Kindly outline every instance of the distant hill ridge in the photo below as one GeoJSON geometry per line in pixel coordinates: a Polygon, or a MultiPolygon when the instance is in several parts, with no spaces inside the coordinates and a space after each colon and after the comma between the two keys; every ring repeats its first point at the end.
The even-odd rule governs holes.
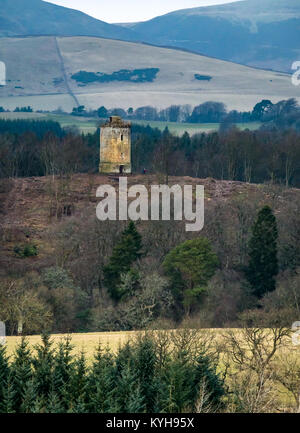
{"type": "Polygon", "coordinates": [[[136,39],[134,31],[125,29],[126,28],[101,21],[79,11],[59,6],[40,0],[0,0],[0,36],[21,36],[34,35],[79,36],[95,36],[126,40],[132,40],[136,39]]]}
{"type": "Polygon", "coordinates": [[[143,40],[159,45],[175,46],[188,49],[206,55],[247,65],[289,72],[293,61],[300,59],[300,0],[246,0],[223,5],[185,9],[169,13],[146,22],[137,23],[129,27],[132,30],[136,31],[143,40]]]}
{"type": "Polygon", "coordinates": [[[261,68],[287,72],[291,72],[291,66],[293,62],[300,59],[300,0],[246,0],[223,5],[185,9],[169,13],[144,22],[119,24],[109,24],[76,10],[63,7],[40,0],[0,0],[0,37],[37,35],[66,36],[92,36],[129,41],[143,42],[163,46],[176,47],[212,57],[261,68]]]}

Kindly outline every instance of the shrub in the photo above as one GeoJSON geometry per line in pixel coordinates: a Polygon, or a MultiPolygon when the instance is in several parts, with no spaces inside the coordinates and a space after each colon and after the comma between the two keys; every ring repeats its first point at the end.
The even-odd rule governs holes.
{"type": "Polygon", "coordinates": [[[14,248],[14,252],[18,257],[23,258],[31,257],[39,255],[38,254],[38,250],[36,245],[32,244],[25,244],[27,245],[19,246],[15,246],[14,248]]]}

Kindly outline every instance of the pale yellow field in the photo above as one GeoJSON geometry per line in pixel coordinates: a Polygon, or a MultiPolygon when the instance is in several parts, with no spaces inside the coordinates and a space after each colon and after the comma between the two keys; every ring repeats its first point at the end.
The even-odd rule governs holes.
{"type": "MultiPolygon", "coordinates": [[[[122,345],[132,338],[137,335],[137,332],[134,331],[130,332],[107,332],[91,333],[61,334],[51,335],[54,345],[69,335],[72,339],[72,343],[74,346],[74,353],[80,353],[83,349],[89,359],[93,358],[93,354],[100,342],[103,347],[108,346],[112,351],[116,351],[118,347],[122,345]]],[[[12,355],[17,345],[21,341],[21,337],[11,336],[13,337],[7,337],[7,351],[8,355],[12,355]]],[[[30,345],[32,346],[41,343],[41,337],[37,335],[27,337],[30,345]]]]}
{"type": "MultiPolygon", "coordinates": [[[[74,353],[80,353],[83,349],[89,359],[92,357],[95,350],[100,343],[102,347],[108,347],[115,353],[117,349],[128,341],[136,338],[140,334],[142,334],[148,331],[120,331],[122,332],[99,332],[83,333],[55,334],[51,335],[54,346],[65,338],[67,337],[71,337],[72,344],[74,345],[74,353]]],[[[202,337],[218,343],[222,343],[224,333],[228,331],[232,331],[237,334],[241,334],[241,329],[209,329],[193,330],[186,328],[179,330],[170,330],[165,332],[175,333],[187,331],[193,333],[202,339],[202,337]]],[[[6,336],[6,345],[8,355],[12,355],[17,345],[21,341],[21,337],[13,336],[6,336]]],[[[292,354],[299,351],[299,347],[293,346],[291,338],[286,337],[284,348],[284,352],[288,351],[292,354]]],[[[32,347],[41,343],[41,337],[38,335],[26,336],[26,337],[32,347]]],[[[150,332],[157,333],[161,331],[149,331],[150,332]]]]}
{"type": "MultiPolygon", "coordinates": [[[[139,334],[143,334],[148,331],[125,331],[121,332],[103,332],[59,334],[55,334],[51,335],[54,347],[66,337],[71,337],[71,340],[74,347],[73,352],[74,354],[78,354],[83,350],[89,363],[92,359],[96,349],[100,343],[103,348],[108,347],[111,351],[116,352],[120,346],[122,346],[127,342],[136,338],[139,334]]],[[[204,329],[200,331],[202,339],[214,341],[220,341],[220,336],[224,333],[225,329],[204,329]]],[[[12,336],[7,336],[6,341],[7,353],[9,356],[13,355],[16,348],[22,337],[12,336]]],[[[34,346],[41,343],[41,338],[38,334],[31,336],[26,336],[30,346],[34,349],[34,346]]],[[[188,332],[195,333],[194,338],[200,338],[197,330],[191,330],[185,329],[177,332],[188,332]]],[[[165,332],[175,333],[178,331],[169,330],[165,332]]],[[[155,333],[160,331],[149,331],[155,333]]],[[[238,328],[235,332],[239,332],[238,328]]]]}

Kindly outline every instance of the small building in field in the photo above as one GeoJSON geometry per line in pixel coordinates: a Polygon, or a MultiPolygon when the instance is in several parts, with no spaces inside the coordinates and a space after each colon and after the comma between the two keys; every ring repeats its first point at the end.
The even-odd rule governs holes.
{"type": "Polygon", "coordinates": [[[100,157],[99,172],[108,174],[110,173],[127,174],[131,174],[131,125],[129,122],[125,122],[118,116],[111,116],[107,122],[101,127],[100,136],[100,157]]]}

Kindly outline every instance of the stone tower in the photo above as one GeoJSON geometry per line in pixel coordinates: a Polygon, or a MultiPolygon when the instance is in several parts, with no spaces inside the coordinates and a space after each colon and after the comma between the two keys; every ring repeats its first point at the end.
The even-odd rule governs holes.
{"type": "Polygon", "coordinates": [[[111,116],[109,120],[101,127],[100,138],[100,158],[99,173],[108,173],[131,174],[131,124],[125,122],[118,116],[111,116]]]}

